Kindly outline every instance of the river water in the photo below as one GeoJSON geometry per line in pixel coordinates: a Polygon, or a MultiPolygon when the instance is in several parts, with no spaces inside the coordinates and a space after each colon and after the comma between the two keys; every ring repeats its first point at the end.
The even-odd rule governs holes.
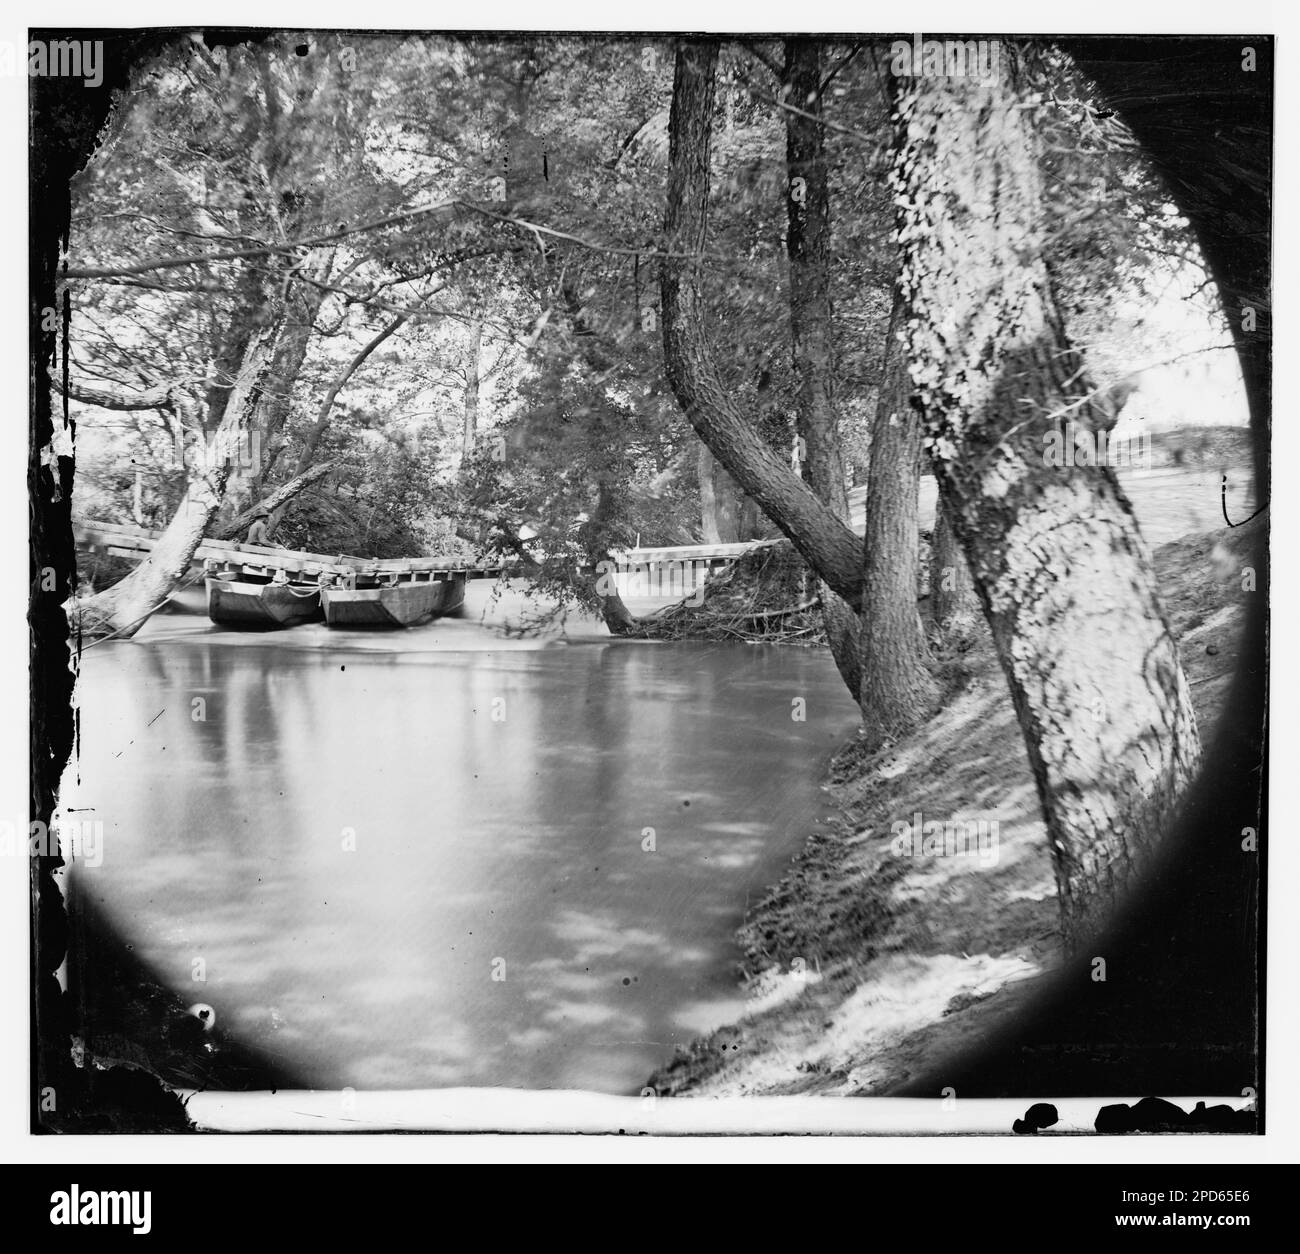
{"type": "Polygon", "coordinates": [[[471,585],[468,617],[395,633],[333,632],[321,625],[256,636],[219,631],[197,614],[158,615],[135,641],[105,643],[82,657],[80,757],[69,772],[62,803],[82,822],[103,822],[102,864],[74,869],[76,891],[89,895],[163,984],[214,1008],[220,1029],[278,1060],[311,1088],[407,1088],[490,1085],[632,1093],[681,1043],[737,1015],[734,931],[749,900],[777,879],[825,806],[817,782],[829,753],[853,728],[857,713],[825,653],[790,648],[613,642],[583,622],[565,638],[506,640],[486,585],[471,585]]]}
{"type": "MultiPolygon", "coordinates": [[[[600,625],[576,616],[529,640],[502,631],[528,613],[519,590],[471,583],[464,616],[401,632],[338,632],[316,624],[264,635],[218,631],[205,617],[198,588],[180,596],[185,612],[155,615],[134,641],[105,643],[82,655],[79,758],[69,767],[61,799],[69,818],[103,826],[102,864],[74,866],[73,878],[162,984],[215,1010],[218,1026],[312,1088],[403,1088],[485,1085],[631,1092],[681,1044],[739,1014],[733,935],[748,901],[776,880],[823,808],[817,783],[828,754],[855,726],[856,711],[825,653],[791,648],[613,642],[600,625]]],[[[1222,525],[1218,470],[1131,473],[1123,478],[1150,544],[1222,525]]],[[[1247,475],[1234,471],[1231,514],[1244,519],[1254,505],[1247,475]]],[[[922,490],[922,519],[933,519],[932,480],[922,490]]],[[[628,587],[635,613],[654,605],[628,587]]]]}

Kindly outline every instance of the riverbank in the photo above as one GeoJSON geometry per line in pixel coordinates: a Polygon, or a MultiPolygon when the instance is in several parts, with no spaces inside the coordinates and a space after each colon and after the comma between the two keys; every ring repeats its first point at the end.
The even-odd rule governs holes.
{"type": "MultiPolygon", "coordinates": [[[[662,1095],[721,1096],[805,1094],[884,1095],[987,1039],[1018,1014],[1054,969],[1060,950],[1057,898],[1045,831],[1022,737],[986,627],[965,654],[945,660],[951,689],[943,712],[917,734],[870,755],[852,741],[834,757],[825,783],[840,818],[818,829],[774,888],[749,911],[738,934],[746,1011],[740,1019],[696,1041],[648,1082],[662,1095]],[[948,828],[948,856],[935,856],[910,831],[931,820],[968,822],[974,852],[961,853],[960,828],[948,828]]],[[[1249,528],[1187,536],[1155,551],[1164,605],[1179,643],[1204,743],[1210,744],[1237,662],[1246,599],[1241,572],[1249,528]]]]}

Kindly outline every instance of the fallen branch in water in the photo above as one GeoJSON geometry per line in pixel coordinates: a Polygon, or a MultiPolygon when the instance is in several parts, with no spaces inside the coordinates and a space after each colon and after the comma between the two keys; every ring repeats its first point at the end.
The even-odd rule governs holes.
{"type": "Polygon", "coordinates": [[[788,616],[805,612],[820,605],[820,598],[813,598],[798,605],[786,608],[746,614],[739,616],[745,620],[762,620],[788,616]]]}
{"type": "Polygon", "coordinates": [[[807,596],[810,580],[806,567],[788,543],[780,543],[747,553],[707,580],[693,596],[640,619],[642,634],[657,639],[678,640],[691,639],[740,641],[747,643],[797,643],[805,646],[823,640],[819,598],[807,596]]]}

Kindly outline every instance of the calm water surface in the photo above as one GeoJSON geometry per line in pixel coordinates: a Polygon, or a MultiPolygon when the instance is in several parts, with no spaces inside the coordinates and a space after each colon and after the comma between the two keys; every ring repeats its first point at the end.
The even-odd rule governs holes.
{"type": "Polygon", "coordinates": [[[64,802],[105,825],[103,865],[75,872],[78,891],[91,894],[158,977],[187,999],[211,1003],[224,1030],[279,1059],[311,1087],[399,1088],[498,1085],[631,1092],[682,1043],[737,1013],[733,934],[749,899],[775,880],[825,807],[816,782],[828,754],[855,724],[855,709],[824,653],[769,647],[629,644],[599,641],[521,648],[474,621],[442,622],[396,634],[337,633],[316,625],[274,635],[233,635],[184,615],[156,618],[141,639],[91,649],[82,660],[79,781],[70,770],[64,802]],[[806,702],[806,722],[791,719],[794,698],[806,702]],[[203,959],[206,983],[191,980],[195,958],[203,959]]]}

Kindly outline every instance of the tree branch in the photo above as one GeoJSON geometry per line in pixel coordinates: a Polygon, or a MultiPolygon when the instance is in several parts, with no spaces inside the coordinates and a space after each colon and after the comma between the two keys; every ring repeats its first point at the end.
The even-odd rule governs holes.
{"type": "Polygon", "coordinates": [[[824,94],[827,88],[837,75],[849,65],[860,53],[865,45],[861,43],[856,43],[841,61],[831,69],[821,81],[818,90],[818,97],[824,94]]]}
{"type": "Polygon", "coordinates": [[[309,465],[327,425],[334,402],[338,394],[360,367],[375,350],[409,320],[409,315],[403,314],[394,319],[361,348],[330,386],[318,410],[316,418],[306,438],[298,466],[299,473],[304,472],[309,465]]]}
{"type": "Polygon", "coordinates": [[[61,379],[56,376],[51,376],[56,391],[79,403],[110,410],[126,412],[166,408],[172,404],[171,395],[177,384],[160,385],[128,396],[120,396],[92,386],[69,383],[65,391],[61,379]]]}
{"type": "MultiPolygon", "coordinates": [[[[264,244],[253,247],[205,254],[178,256],[120,266],[88,267],[69,267],[62,276],[69,279],[105,279],[223,261],[248,259],[275,254],[286,254],[431,215],[449,215],[462,210],[508,225],[512,225],[528,231],[538,238],[544,235],[576,244],[588,250],[622,256],[666,257],[670,254],[648,251],[643,248],[606,244],[486,208],[470,201],[451,199],[320,235],[279,244],[264,244]]],[[[726,259],[714,257],[709,259],[720,262],[726,259]]]]}
{"type": "Polygon", "coordinates": [[[664,352],[668,380],[685,414],[711,452],[833,590],[855,607],[861,600],[863,580],[862,541],[768,445],[736,407],[719,376],[709,348],[697,269],[676,258],[700,256],[706,239],[717,41],[682,41],[678,47],[670,122],[670,150],[664,239],[671,253],[661,270],[664,352]]]}
{"type": "Polygon", "coordinates": [[[264,244],[253,247],[198,255],[175,256],[123,266],[91,267],[69,267],[62,276],[71,279],[97,279],[140,274],[165,269],[223,261],[246,259],[275,254],[288,255],[300,250],[430,215],[451,213],[464,202],[452,199],[323,234],[281,244],[264,244]]]}
{"type": "Polygon", "coordinates": [[[307,469],[213,532],[213,539],[228,540],[243,534],[251,524],[257,514],[264,511],[273,512],[286,505],[306,488],[324,477],[335,468],[336,462],[328,461],[307,469]]]}

